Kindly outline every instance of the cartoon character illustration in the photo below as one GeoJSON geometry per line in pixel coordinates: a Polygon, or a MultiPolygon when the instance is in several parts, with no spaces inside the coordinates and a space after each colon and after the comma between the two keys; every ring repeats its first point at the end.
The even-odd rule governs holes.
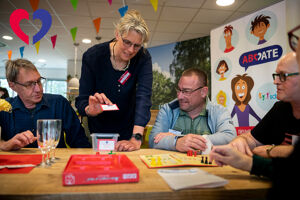
{"type": "Polygon", "coordinates": [[[250,26],[251,34],[252,34],[260,39],[259,40],[258,45],[262,44],[266,42],[267,42],[264,37],[267,31],[270,26],[270,23],[268,19],[271,19],[271,17],[263,15],[258,15],[260,16],[256,16],[254,20],[251,23],[251,28],[250,26]]]}
{"type": "Polygon", "coordinates": [[[217,103],[225,107],[226,107],[226,96],[227,96],[225,92],[221,90],[220,90],[217,95],[216,97],[217,103]]]}
{"type": "Polygon", "coordinates": [[[234,78],[232,79],[231,84],[232,94],[232,98],[235,102],[235,104],[232,111],[231,115],[232,119],[236,113],[238,115],[237,116],[239,127],[248,127],[249,125],[249,115],[251,115],[259,121],[262,119],[254,112],[254,111],[249,104],[248,104],[251,99],[251,91],[254,85],[254,82],[252,78],[246,74],[242,74],[244,75],[238,75],[234,78]]]}
{"type": "Polygon", "coordinates": [[[234,46],[232,46],[231,41],[233,27],[230,25],[226,26],[224,28],[224,37],[226,45],[226,49],[225,47],[224,53],[227,53],[232,51],[233,49],[234,51],[234,46]]]}
{"type": "Polygon", "coordinates": [[[229,68],[225,60],[221,60],[218,65],[217,70],[216,68],[216,73],[220,75],[220,77],[219,81],[223,81],[226,80],[226,77],[224,77],[225,73],[229,70],[229,68]]]}

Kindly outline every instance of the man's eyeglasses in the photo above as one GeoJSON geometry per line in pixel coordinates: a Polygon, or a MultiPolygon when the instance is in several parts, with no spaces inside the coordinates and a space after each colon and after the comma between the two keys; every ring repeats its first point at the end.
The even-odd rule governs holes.
{"type": "Polygon", "coordinates": [[[180,92],[184,95],[187,96],[189,96],[194,92],[198,90],[204,88],[202,87],[206,87],[204,86],[197,88],[193,90],[191,89],[184,89],[182,90],[178,87],[176,87],[176,91],[178,95],[180,92]]]}
{"type": "Polygon", "coordinates": [[[130,41],[121,37],[122,40],[125,47],[128,48],[129,48],[133,45],[134,46],[134,50],[136,50],[140,49],[142,45],[140,44],[134,44],[130,41]]]}
{"type": "Polygon", "coordinates": [[[285,79],[289,76],[299,75],[299,72],[294,72],[296,73],[281,73],[277,74],[279,73],[274,73],[272,74],[273,80],[275,80],[277,75],[282,83],[283,82],[287,80],[285,79]]]}
{"type": "Polygon", "coordinates": [[[295,51],[296,51],[298,43],[299,38],[300,37],[296,35],[296,32],[300,30],[300,25],[296,27],[290,31],[288,33],[289,40],[289,44],[292,50],[295,51]]]}
{"type": "Polygon", "coordinates": [[[44,77],[40,77],[37,81],[30,81],[26,83],[20,83],[16,81],[13,83],[15,83],[24,87],[28,89],[32,89],[38,84],[40,86],[43,84],[46,79],[44,77]]]}

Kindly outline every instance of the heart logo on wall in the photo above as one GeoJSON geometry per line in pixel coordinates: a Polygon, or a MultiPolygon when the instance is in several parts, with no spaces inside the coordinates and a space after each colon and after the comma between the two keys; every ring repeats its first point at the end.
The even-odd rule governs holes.
{"type": "MultiPolygon", "coordinates": [[[[15,34],[23,41],[27,44],[29,45],[29,36],[23,32],[21,28],[20,27],[20,21],[24,19],[30,20],[29,19],[29,14],[26,10],[22,9],[17,9],[11,14],[10,19],[10,25],[15,34]]],[[[47,10],[41,9],[37,9],[33,14],[33,20],[38,19],[42,22],[42,26],[39,32],[36,33],[33,37],[33,44],[34,44],[44,37],[46,35],[50,28],[52,23],[52,18],[50,14],[47,10]]]]}

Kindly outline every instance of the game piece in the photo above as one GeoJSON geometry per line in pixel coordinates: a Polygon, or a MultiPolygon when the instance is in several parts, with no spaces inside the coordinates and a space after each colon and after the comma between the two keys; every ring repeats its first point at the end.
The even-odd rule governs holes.
{"type": "Polygon", "coordinates": [[[115,152],[114,154],[112,150],[107,154],[111,154],[111,155],[115,154],[115,152]]]}
{"type": "Polygon", "coordinates": [[[156,160],[157,159],[153,158],[151,160],[151,166],[156,166],[156,160]]]}
{"type": "Polygon", "coordinates": [[[192,150],[188,150],[187,152],[187,156],[192,156],[193,155],[193,151],[192,150]]]}
{"type": "Polygon", "coordinates": [[[208,164],[208,157],[205,157],[205,164],[208,164]]]}
{"type": "Polygon", "coordinates": [[[201,163],[204,163],[204,157],[202,155],[201,163]]]}
{"type": "Polygon", "coordinates": [[[157,163],[156,164],[160,166],[162,165],[161,158],[159,156],[157,159],[157,163]]]}
{"type": "Polygon", "coordinates": [[[194,151],[194,157],[197,157],[197,151],[194,151]]]}

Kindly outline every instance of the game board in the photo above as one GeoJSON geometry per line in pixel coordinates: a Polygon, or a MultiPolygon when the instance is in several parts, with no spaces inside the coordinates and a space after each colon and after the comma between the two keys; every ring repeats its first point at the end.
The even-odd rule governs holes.
{"type": "Polygon", "coordinates": [[[168,167],[187,166],[203,166],[216,167],[217,165],[209,160],[209,156],[207,155],[187,156],[189,155],[183,154],[176,153],[172,154],[167,154],[147,155],[141,155],[140,157],[144,163],[145,163],[148,168],[159,168],[168,167]]]}

